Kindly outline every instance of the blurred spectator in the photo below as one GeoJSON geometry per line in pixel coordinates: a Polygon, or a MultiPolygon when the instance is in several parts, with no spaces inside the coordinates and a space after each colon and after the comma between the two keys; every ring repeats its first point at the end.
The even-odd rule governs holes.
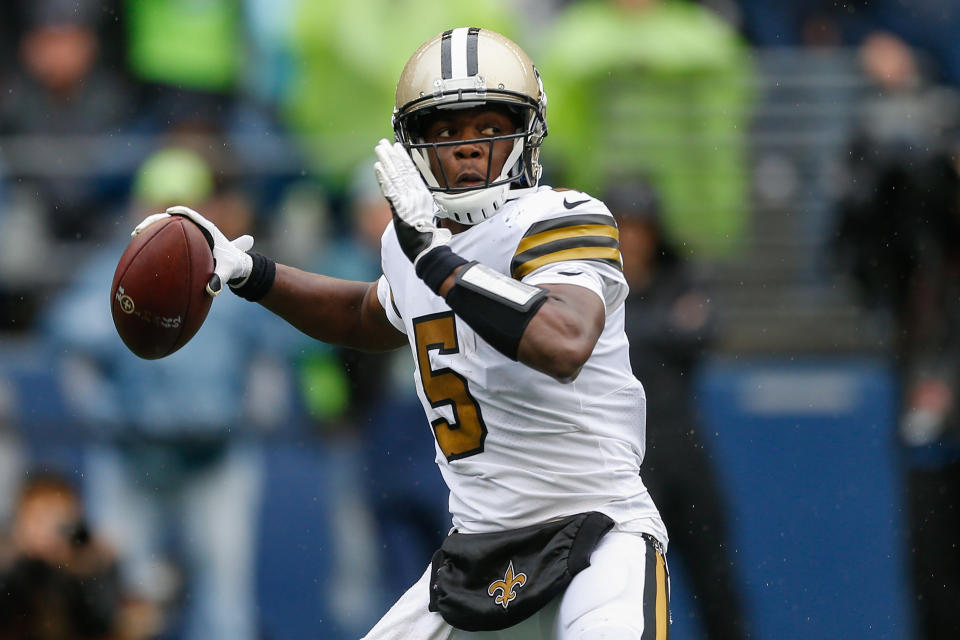
{"type": "Polygon", "coordinates": [[[839,222],[837,246],[841,267],[851,274],[865,305],[877,313],[886,331],[882,334],[900,385],[899,435],[906,467],[906,509],[909,525],[909,548],[918,638],[937,640],[960,636],[960,550],[956,543],[960,530],[957,508],[960,503],[960,341],[960,170],[956,132],[958,98],[952,91],[929,84],[908,45],[890,34],[873,34],[860,49],[862,62],[875,87],[862,106],[861,126],[848,154],[848,179],[838,204],[839,222]]]}
{"type": "Polygon", "coordinates": [[[76,241],[96,235],[111,208],[118,205],[116,168],[109,151],[90,136],[115,134],[129,116],[131,102],[123,79],[103,64],[98,37],[99,4],[91,1],[39,0],[33,3],[5,3],[0,19],[12,38],[2,44],[17,51],[11,59],[20,64],[0,70],[0,135],[2,151],[0,167],[9,181],[0,188],[0,277],[0,311],[4,320],[2,331],[22,331],[30,329],[44,292],[57,284],[71,251],[80,246],[76,241]]]}
{"type": "Polygon", "coordinates": [[[786,47],[840,45],[844,37],[843,30],[845,21],[849,20],[860,11],[862,16],[865,6],[840,5],[832,0],[808,0],[804,2],[793,0],[737,0],[742,10],[743,31],[752,43],[761,47],[786,47]]]}
{"type": "Polygon", "coordinates": [[[6,86],[8,77],[14,70],[17,57],[16,47],[21,29],[21,13],[19,3],[12,2],[0,3],[0,85],[6,86]]]}
{"type": "Polygon", "coordinates": [[[27,477],[20,491],[8,540],[0,548],[0,636],[6,640],[108,640],[139,637],[122,632],[122,601],[115,559],[111,550],[91,532],[86,523],[80,496],[67,479],[51,473],[34,473],[27,477]]]}
{"type": "Polygon", "coordinates": [[[257,216],[256,224],[266,224],[287,189],[302,177],[304,169],[296,148],[268,107],[248,100],[240,94],[223,94],[154,85],[144,88],[144,103],[132,127],[135,157],[142,158],[163,144],[185,147],[199,153],[220,155],[217,170],[224,178],[235,181],[243,180],[245,194],[257,216]],[[137,143],[147,142],[146,148],[137,143]]]}
{"type": "Polygon", "coordinates": [[[132,77],[139,83],[138,113],[132,132],[149,140],[156,136],[174,137],[174,143],[205,151],[220,143],[230,150],[233,165],[223,169],[244,176],[247,195],[251,198],[254,211],[271,214],[289,183],[303,175],[304,165],[278,120],[274,102],[287,81],[278,77],[276,88],[263,76],[268,72],[289,75],[289,39],[291,0],[271,3],[269,20],[265,20],[264,0],[203,0],[122,0],[127,62],[132,77]]]}
{"type": "Polygon", "coordinates": [[[142,82],[223,94],[233,93],[238,87],[242,69],[245,42],[242,18],[242,4],[233,0],[205,0],[201,3],[190,0],[126,0],[124,13],[127,29],[127,45],[128,63],[134,76],[142,82]]]}
{"type": "Polygon", "coordinates": [[[4,146],[9,170],[24,193],[37,201],[46,229],[56,239],[82,238],[97,231],[106,211],[120,203],[117,186],[104,169],[112,163],[105,148],[91,142],[87,136],[116,134],[130,117],[132,108],[129,89],[124,80],[100,61],[98,35],[99,3],[86,0],[39,0],[24,6],[25,28],[19,42],[19,59],[21,64],[0,96],[0,135],[13,136],[4,146]]]}
{"type": "Polygon", "coordinates": [[[762,47],[781,46],[859,46],[873,31],[882,30],[894,33],[912,46],[920,49],[934,60],[938,78],[953,85],[960,85],[960,48],[956,44],[956,35],[960,27],[960,4],[941,0],[873,0],[861,3],[839,3],[832,0],[736,0],[740,6],[743,20],[743,30],[752,43],[762,47]]]}
{"type": "Polygon", "coordinates": [[[550,143],[543,153],[554,155],[546,166],[560,168],[554,183],[599,194],[613,182],[638,172],[649,175],[663,196],[664,224],[677,241],[703,255],[730,255],[742,243],[748,219],[748,169],[746,163],[746,137],[750,114],[752,68],[747,47],[730,25],[706,7],[683,0],[594,0],[567,5],[544,36],[541,71],[550,106],[550,143]]]}
{"type": "MultiPolygon", "coordinates": [[[[286,331],[264,311],[247,306],[239,298],[228,296],[216,302],[199,333],[182,350],[161,360],[146,362],[128,352],[116,334],[104,296],[135,222],[175,201],[199,207],[231,237],[247,232],[253,217],[242,192],[229,183],[221,184],[205,159],[183,148],[164,148],[149,158],[137,174],[128,223],[121,226],[115,241],[101,248],[65,294],[52,305],[47,324],[48,334],[61,357],[65,391],[78,416],[93,427],[96,438],[89,451],[85,474],[92,520],[121,553],[124,585],[143,600],[160,606],[171,603],[179,587],[164,562],[173,535],[187,577],[182,596],[187,608],[184,638],[191,640],[246,640],[256,637],[255,556],[263,470],[260,447],[251,417],[253,400],[266,396],[264,387],[287,384],[283,376],[254,376],[262,362],[284,358],[286,331]]],[[[260,406],[258,415],[277,413],[260,406]]]]}
{"type": "Polygon", "coordinates": [[[481,25],[512,37],[517,31],[512,7],[503,0],[483,0],[467,3],[438,3],[431,0],[355,0],[351,2],[316,2],[312,0],[300,0],[296,14],[294,51],[297,74],[292,80],[285,118],[299,135],[316,171],[328,179],[328,190],[336,197],[344,195],[353,169],[368,156],[379,138],[391,138],[391,124],[384,114],[384,105],[394,104],[396,81],[405,62],[396,52],[411,51],[428,38],[454,26],[481,25]]]}
{"type": "Polygon", "coordinates": [[[248,93],[271,104],[279,104],[287,94],[294,74],[293,34],[296,8],[301,0],[243,0],[246,30],[248,34],[248,48],[243,83],[248,93]]]}
{"type": "Polygon", "coordinates": [[[935,238],[940,226],[949,221],[948,211],[938,209],[947,195],[932,189],[943,189],[942,175],[947,157],[953,150],[944,143],[955,135],[960,109],[960,98],[956,91],[930,83],[909,46],[893,34],[879,32],[866,39],[859,51],[862,66],[873,87],[859,106],[858,123],[846,155],[846,181],[842,184],[838,209],[838,247],[841,266],[853,275],[866,304],[872,308],[889,313],[896,325],[909,297],[908,292],[921,257],[916,251],[935,238]],[[937,195],[940,200],[931,200],[929,194],[937,195]]]}
{"type": "Polygon", "coordinates": [[[634,373],[644,386],[647,408],[647,449],[642,468],[644,480],[670,531],[671,553],[678,553],[690,581],[698,618],[707,638],[718,640],[733,640],[749,638],[741,592],[735,573],[722,485],[714,469],[707,441],[701,435],[696,396],[693,388],[699,367],[716,331],[716,311],[709,295],[686,262],[667,239],[661,224],[658,198],[654,190],[646,182],[624,182],[607,190],[604,200],[617,220],[625,276],[631,289],[626,301],[625,331],[630,343],[630,359],[634,373]]]}

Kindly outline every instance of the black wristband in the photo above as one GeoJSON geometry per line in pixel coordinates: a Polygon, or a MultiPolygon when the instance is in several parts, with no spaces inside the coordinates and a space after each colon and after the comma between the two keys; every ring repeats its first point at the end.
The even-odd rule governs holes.
{"type": "Polygon", "coordinates": [[[415,268],[416,273],[427,285],[433,291],[439,295],[439,291],[446,278],[458,267],[469,262],[455,253],[446,244],[434,248],[420,258],[417,262],[415,268]]]}
{"type": "Polygon", "coordinates": [[[252,251],[247,251],[252,259],[252,267],[250,275],[243,284],[237,287],[231,286],[231,290],[237,295],[250,301],[257,301],[264,297],[273,285],[276,274],[276,263],[263,255],[252,251]]]}

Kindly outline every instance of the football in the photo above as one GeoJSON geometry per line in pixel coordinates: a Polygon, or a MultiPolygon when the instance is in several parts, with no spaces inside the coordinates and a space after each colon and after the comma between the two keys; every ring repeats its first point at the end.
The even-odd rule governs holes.
{"type": "Polygon", "coordinates": [[[120,258],[113,279],[110,298],[111,312],[117,332],[129,350],[143,359],[157,359],[170,355],[186,344],[204,323],[213,299],[206,291],[206,285],[213,273],[214,261],[211,246],[199,226],[183,216],[172,216],[154,222],[132,239],[120,258]]]}

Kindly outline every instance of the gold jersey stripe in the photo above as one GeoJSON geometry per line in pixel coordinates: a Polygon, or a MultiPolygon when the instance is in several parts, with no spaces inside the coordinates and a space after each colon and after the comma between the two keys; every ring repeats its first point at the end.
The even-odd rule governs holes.
{"type": "Polygon", "coordinates": [[[618,240],[618,230],[615,226],[603,224],[582,224],[554,229],[524,237],[518,245],[516,253],[519,254],[539,245],[558,240],[577,237],[604,236],[618,240]]]}
{"type": "Polygon", "coordinates": [[[600,260],[612,264],[620,269],[622,263],[619,249],[617,247],[587,246],[564,249],[543,255],[515,265],[511,273],[515,279],[519,279],[533,271],[545,265],[568,260],[600,260]]]}

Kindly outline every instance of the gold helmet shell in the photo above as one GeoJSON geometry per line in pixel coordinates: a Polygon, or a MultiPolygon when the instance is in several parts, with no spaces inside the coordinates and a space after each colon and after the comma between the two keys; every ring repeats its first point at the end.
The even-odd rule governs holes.
{"type": "Polygon", "coordinates": [[[526,53],[511,40],[496,32],[475,27],[450,29],[437,35],[419,47],[406,64],[397,85],[393,122],[396,139],[407,147],[441,209],[440,214],[468,224],[479,222],[495,214],[513,189],[536,186],[540,177],[539,148],[546,134],[546,97],[538,71],[526,53]],[[499,176],[489,176],[485,184],[467,189],[449,189],[441,185],[430,169],[427,155],[433,145],[424,142],[418,131],[421,118],[438,109],[468,108],[488,104],[505,105],[518,115],[523,125],[513,134],[488,139],[514,139],[514,147],[499,176]]]}

